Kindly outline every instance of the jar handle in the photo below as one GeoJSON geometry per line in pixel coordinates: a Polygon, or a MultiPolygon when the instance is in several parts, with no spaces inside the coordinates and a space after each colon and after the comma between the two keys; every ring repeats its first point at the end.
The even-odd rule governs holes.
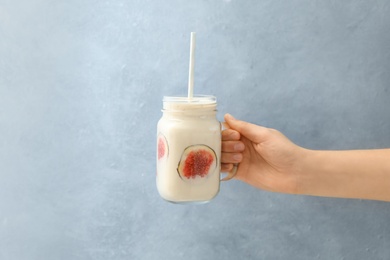
{"type": "Polygon", "coordinates": [[[227,173],[227,174],[223,179],[222,177],[221,181],[226,181],[230,180],[235,177],[235,176],[237,173],[238,165],[240,164],[234,164],[233,169],[227,173]]]}
{"type": "MultiPolygon", "coordinates": [[[[227,175],[221,179],[219,180],[222,181],[226,181],[230,180],[235,177],[236,173],[237,175],[238,166],[239,168],[239,163],[235,163],[234,165],[233,163],[233,169],[227,173],[227,175]]],[[[223,128],[225,129],[229,129],[229,127],[225,122],[221,122],[220,124],[221,128],[221,132],[223,128]]]]}

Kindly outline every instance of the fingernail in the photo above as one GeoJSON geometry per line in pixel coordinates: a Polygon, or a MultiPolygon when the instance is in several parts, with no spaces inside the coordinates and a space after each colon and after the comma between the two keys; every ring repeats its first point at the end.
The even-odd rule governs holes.
{"type": "Polygon", "coordinates": [[[244,150],[245,147],[243,143],[238,143],[234,145],[234,150],[235,150],[239,151],[244,150]]]}
{"type": "Polygon", "coordinates": [[[233,155],[233,159],[237,161],[243,160],[242,159],[242,154],[238,153],[240,154],[237,154],[233,155]]]}
{"type": "Polygon", "coordinates": [[[235,120],[235,118],[230,114],[226,114],[227,117],[231,120],[235,120]]]}

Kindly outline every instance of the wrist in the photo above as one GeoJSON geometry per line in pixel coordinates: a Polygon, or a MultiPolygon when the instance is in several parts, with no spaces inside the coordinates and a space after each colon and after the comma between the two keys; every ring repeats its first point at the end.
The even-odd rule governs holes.
{"type": "Polygon", "coordinates": [[[299,157],[297,165],[297,194],[304,195],[308,195],[310,194],[313,187],[312,183],[315,183],[314,178],[315,177],[310,174],[312,168],[313,158],[315,158],[315,151],[313,150],[302,148],[299,157]]]}
{"type": "Polygon", "coordinates": [[[306,195],[321,196],[338,197],[343,196],[343,185],[345,176],[338,174],[336,169],[331,157],[328,156],[331,154],[326,151],[312,150],[308,149],[304,149],[302,153],[299,174],[299,188],[298,190],[299,194],[306,195]]]}

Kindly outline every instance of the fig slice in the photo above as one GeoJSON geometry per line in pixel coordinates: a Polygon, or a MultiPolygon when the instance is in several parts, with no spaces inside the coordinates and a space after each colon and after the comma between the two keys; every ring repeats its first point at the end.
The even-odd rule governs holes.
{"type": "Polygon", "coordinates": [[[161,159],[165,159],[168,157],[169,151],[168,143],[166,137],[161,133],[158,134],[157,143],[157,155],[159,162],[161,159]]]}
{"type": "Polygon", "coordinates": [[[201,178],[207,177],[209,174],[213,173],[217,166],[217,159],[215,151],[207,145],[199,144],[196,145],[192,145],[187,147],[184,151],[181,157],[177,170],[180,177],[184,180],[196,179],[201,178]]]}

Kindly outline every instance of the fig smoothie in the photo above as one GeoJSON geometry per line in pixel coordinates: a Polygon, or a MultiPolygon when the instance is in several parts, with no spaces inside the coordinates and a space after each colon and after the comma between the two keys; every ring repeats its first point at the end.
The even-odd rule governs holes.
{"type": "Polygon", "coordinates": [[[157,173],[156,180],[157,188],[162,198],[168,201],[176,203],[195,203],[208,202],[219,193],[220,177],[221,132],[220,122],[216,119],[216,98],[212,96],[195,96],[190,100],[185,97],[164,97],[163,102],[163,115],[158,123],[157,130],[157,173]]]}

